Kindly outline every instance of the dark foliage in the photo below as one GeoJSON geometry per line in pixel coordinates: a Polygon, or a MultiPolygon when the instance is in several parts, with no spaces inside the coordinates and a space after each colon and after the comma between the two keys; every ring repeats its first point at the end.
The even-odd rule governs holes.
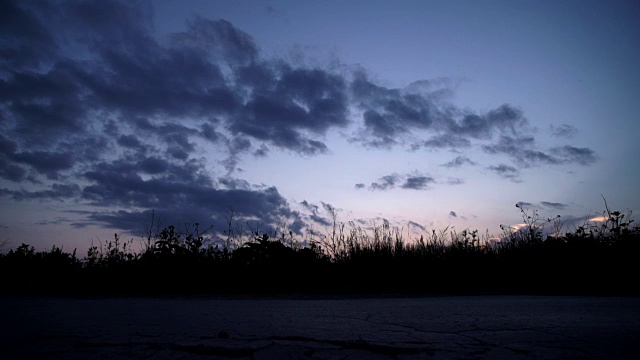
{"type": "Polygon", "coordinates": [[[542,219],[535,210],[530,214],[519,205],[526,225],[516,231],[506,226],[501,237],[478,236],[477,231],[432,231],[413,241],[404,241],[399,229],[393,229],[387,224],[377,227],[371,235],[351,223],[349,228],[335,220],[327,235],[297,243],[292,232],[267,234],[254,231],[241,236],[234,235],[230,222],[227,241],[215,243],[196,224],[179,231],[173,225],[149,234],[144,251],[131,251],[131,242],[122,242],[117,234],[103,247],[92,246],[83,260],[56,247],[48,251],[36,252],[32,246],[23,244],[0,257],[0,270],[4,276],[1,292],[19,294],[104,295],[238,294],[274,294],[297,293],[320,294],[467,294],[490,293],[539,294],[592,294],[639,295],[637,256],[640,252],[640,227],[633,226],[627,215],[607,210],[598,222],[587,222],[570,232],[561,233],[560,219],[542,219]],[[555,227],[554,235],[543,235],[544,225],[555,227]]]}

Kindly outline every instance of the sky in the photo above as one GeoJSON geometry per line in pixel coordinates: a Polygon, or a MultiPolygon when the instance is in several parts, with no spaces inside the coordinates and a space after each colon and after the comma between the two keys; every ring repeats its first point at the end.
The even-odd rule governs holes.
{"type": "Polygon", "coordinates": [[[387,222],[410,235],[448,228],[500,235],[500,224],[513,225],[523,222],[517,204],[546,218],[561,215],[568,228],[604,211],[603,196],[613,211],[640,209],[638,100],[640,96],[640,2],[631,1],[104,1],[1,1],[0,10],[0,239],[14,247],[24,242],[43,250],[55,245],[84,252],[92,243],[110,240],[115,232],[126,238],[139,238],[153,219],[164,226],[199,223],[224,232],[231,211],[234,222],[264,229],[281,223],[302,239],[312,231],[325,235],[335,213],[339,221],[367,228],[387,222]]]}

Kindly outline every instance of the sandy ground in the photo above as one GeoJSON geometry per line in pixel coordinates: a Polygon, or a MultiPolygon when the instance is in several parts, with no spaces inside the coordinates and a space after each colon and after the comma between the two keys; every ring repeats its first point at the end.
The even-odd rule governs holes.
{"type": "Polygon", "coordinates": [[[331,359],[640,359],[640,298],[487,296],[478,297],[383,298],[298,300],[290,299],[135,298],[95,299],[33,298],[0,298],[0,359],[88,359],[141,358],[164,359],[331,359]]]}

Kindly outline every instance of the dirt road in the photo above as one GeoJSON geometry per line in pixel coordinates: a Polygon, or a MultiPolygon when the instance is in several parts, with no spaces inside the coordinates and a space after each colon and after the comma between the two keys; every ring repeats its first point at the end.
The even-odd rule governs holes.
{"type": "Polygon", "coordinates": [[[303,300],[296,299],[128,298],[90,299],[40,298],[0,298],[0,359],[139,359],[378,359],[640,359],[640,298],[494,296],[460,297],[327,299],[303,300]]]}

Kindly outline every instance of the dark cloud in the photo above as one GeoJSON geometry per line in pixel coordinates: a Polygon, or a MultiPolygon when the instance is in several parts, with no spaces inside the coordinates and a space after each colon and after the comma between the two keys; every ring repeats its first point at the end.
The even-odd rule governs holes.
{"type": "Polygon", "coordinates": [[[567,138],[573,138],[578,132],[577,128],[573,126],[565,124],[564,124],[557,126],[558,127],[552,125],[550,126],[552,133],[552,135],[556,137],[567,138]]]}
{"type": "Polygon", "coordinates": [[[17,148],[17,144],[6,137],[4,135],[0,134],[0,154],[5,155],[11,155],[15,153],[17,148]]]}
{"type": "Polygon", "coordinates": [[[459,185],[464,184],[464,180],[460,178],[450,177],[447,180],[447,184],[452,185],[459,185]]]}
{"type": "Polygon", "coordinates": [[[457,156],[456,158],[444,164],[441,165],[445,167],[452,168],[461,167],[465,165],[476,165],[476,163],[465,156],[457,156]]]}
{"type": "Polygon", "coordinates": [[[148,174],[158,174],[166,172],[170,166],[170,163],[166,160],[155,157],[149,157],[142,160],[137,164],[141,172],[148,174]]]}
{"type": "Polygon", "coordinates": [[[531,208],[536,206],[534,204],[529,202],[519,201],[517,204],[518,207],[525,208],[531,208]]]}
{"type": "Polygon", "coordinates": [[[336,212],[340,210],[336,208],[332,205],[321,201],[321,204],[326,213],[330,214],[334,214],[336,212]]]}
{"type": "Polygon", "coordinates": [[[467,148],[471,146],[471,141],[458,135],[452,134],[441,134],[432,137],[428,140],[412,144],[410,149],[414,151],[422,148],[441,149],[445,148],[458,149],[463,148],[467,148]]]}
{"type": "Polygon", "coordinates": [[[504,104],[496,109],[490,111],[484,116],[490,127],[500,130],[502,132],[509,132],[516,135],[522,128],[524,128],[528,121],[524,117],[522,111],[508,104],[504,104]]]}
{"type": "Polygon", "coordinates": [[[560,203],[556,202],[552,202],[542,201],[543,202],[539,203],[545,207],[557,210],[562,210],[568,206],[567,204],[560,203]]]}
{"type": "Polygon", "coordinates": [[[24,181],[28,172],[24,168],[11,163],[4,158],[0,157],[0,177],[4,179],[16,182],[24,181]]]}
{"type": "Polygon", "coordinates": [[[483,145],[482,147],[485,152],[492,154],[503,153],[514,157],[520,159],[522,151],[535,145],[535,140],[533,136],[527,135],[529,136],[521,136],[517,137],[507,136],[501,136],[498,141],[499,142],[489,145],[483,145]]]}
{"type": "Polygon", "coordinates": [[[520,174],[519,170],[511,166],[510,166],[503,164],[499,164],[501,165],[487,167],[487,169],[492,171],[496,173],[503,178],[508,179],[515,182],[519,182],[519,174],[520,174]]]}
{"type": "Polygon", "coordinates": [[[588,148],[580,148],[567,145],[562,147],[551,149],[556,154],[561,158],[563,162],[568,163],[577,163],[581,165],[586,166],[591,165],[597,161],[597,157],[592,149],[588,148]]]}
{"type": "Polygon", "coordinates": [[[409,226],[412,227],[416,227],[422,231],[426,231],[426,227],[417,223],[413,221],[409,221],[409,226]]]}
{"type": "Polygon", "coordinates": [[[412,129],[429,129],[434,121],[435,111],[435,105],[426,97],[404,90],[388,88],[374,84],[363,71],[359,71],[354,74],[354,78],[351,84],[351,93],[356,103],[363,111],[364,128],[365,132],[354,139],[372,147],[387,147],[395,144],[397,137],[410,133],[412,129]]]}
{"type": "MultiPolygon", "coordinates": [[[[378,85],[362,70],[341,73],[323,68],[297,65],[285,60],[266,58],[252,37],[228,21],[193,17],[182,31],[171,35],[167,41],[158,38],[154,32],[152,3],[107,0],[101,1],[3,1],[0,5],[0,175],[2,182],[27,182],[31,189],[15,191],[2,187],[1,195],[18,200],[70,200],[104,209],[87,214],[76,226],[91,224],[134,230],[149,219],[152,208],[168,222],[221,222],[231,205],[238,216],[270,222],[289,217],[300,229],[301,219],[274,187],[255,187],[231,176],[244,155],[267,156],[273,148],[310,156],[330,152],[324,139],[331,130],[342,129],[354,123],[362,128],[352,139],[368,146],[381,147],[415,143],[415,148],[458,150],[501,136],[497,143],[484,148],[488,154],[504,154],[530,165],[561,163],[591,164],[597,159],[592,149],[563,146],[544,153],[535,148],[535,138],[523,136],[527,121],[521,111],[507,103],[482,115],[464,111],[446,101],[450,89],[446,83],[419,81],[399,90],[378,85]],[[354,112],[363,114],[361,118],[349,117],[354,112]]],[[[416,174],[384,176],[369,186],[370,190],[423,189],[435,182],[431,176],[416,174]]],[[[506,165],[490,168],[505,178],[515,179],[519,171],[506,165]]],[[[316,212],[312,220],[321,223],[324,218],[316,212]]]]}
{"type": "Polygon", "coordinates": [[[285,67],[275,70],[255,69],[249,74],[243,73],[243,82],[255,89],[237,117],[229,127],[234,134],[243,134],[275,145],[279,147],[310,155],[322,154],[328,150],[325,144],[318,140],[309,137],[308,134],[324,135],[331,127],[343,127],[348,124],[347,113],[347,89],[345,81],[342,77],[317,69],[295,69],[285,67]]]}
{"type": "Polygon", "coordinates": [[[363,183],[357,183],[356,185],[355,183],[355,188],[358,189],[363,189],[367,186],[363,183]]]}
{"type": "Polygon", "coordinates": [[[262,144],[259,148],[254,151],[253,154],[256,157],[266,157],[268,154],[270,150],[266,145],[262,144]]]}
{"type": "Polygon", "coordinates": [[[15,162],[28,165],[41,174],[45,175],[49,179],[58,179],[61,171],[69,169],[74,165],[73,155],[69,154],[55,152],[36,151],[32,152],[24,152],[16,153],[11,157],[15,162]]]}
{"type": "Polygon", "coordinates": [[[248,190],[252,189],[252,187],[250,183],[245,180],[231,177],[227,176],[223,177],[218,178],[218,183],[223,186],[224,186],[225,189],[237,189],[248,190]]]}
{"type": "Polygon", "coordinates": [[[585,166],[593,164],[596,160],[595,152],[589,148],[579,148],[568,146],[552,148],[549,153],[535,149],[535,140],[533,136],[517,136],[515,137],[502,135],[497,143],[489,145],[483,145],[482,148],[487,154],[504,154],[512,158],[515,163],[523,167],[528,167],[540,165],[577,164],[585,166]]]}
{"type": "MultiPolygon", "coordinates": [[[[306,211],[310,213],[307,218],[317,224],[324,226],[332,226],[332,220],[325,217],[320,214],[319,206],[308,202],[305,200],[300,203],[306,211]]],[[[323,209],[330,214],[332,212],[328,211],[333,207],[326,208],[328,204],[322,203],[323,209]]]]}
{"type": "MultiPolygon", "coordinates": [[[[103,148],[104,153],[113,154],[113,145],[137,151],[159,151],[178,161],[186,161],[198,151],[194,136],[227,146],[228,157],[224,165],[229,172],[234,170],[243,154],[266,155],[268,148],[275,147],[307,155],[318,155],[330,151],[322,139],[329,130],[349,125],[348,109],[355,107],[362,112],[362,130],[351,139],[373,147],[389,147],[403,142],[416,131],[432,132],[424,141],[412,144],[410,148],[455,149],[472,146],[472,140],[489,139],[496,133],[516,138],[528,123],[519,109],[505,104],[484,114],[476,114],[461,110],[445,100],[450,93],[449,82],[420,80],[398,90],[378,85],[361,69],[346,74],[294,65],[279,59],[265,59],[253,37],[225,20],[211,20],[196,16],[187,22],[185,30],[170,36],[170,42],[161,42],[154,37],[152,8],[145,4],[114,1],[97,2],[27,3],[5,2],[1,50],[6,70],[0,78],[2,118],[11,119],[6,133],[17,139],[15,153],[23,153],[22,159],[5,157],[3,177],[15,179],[22,178],[20,167],[28,164],[35,170],[34,177],[44,168],[27,159],[26,144],[36,144],[44,151],[58,151],[56,142],[69,136],[84,137],[101,128],[109,139],[103,148]],[[147,145],[152,142],[163,146],[152,149],[147,145]],[[250,140],[252,146],[236,146],[250,140]]],[[[516,153],[502,145],[487,151],[512,154],[531,163],[554,163],[557,156],[531,149],[516,153]]],[[[588,155],[582,157],[566,147],[560,160],[589,164],[588,155]]],[[[71,170],[89,158],[73,156],[73,164],[58,169],[71,170]]],[[[60,176],[60,171],[39,174],[49,178],[60,176]]],[[[100,159],[95,149],[92,159],[100,159]]]]}
{"type": "MultiPolygon", "coordinates": [[[[399,175],[401,174],[392,174],[386,175],[380,178],[376,182],[372,182],[369,187],[369,190],[376,191],[383,191],[390,190],[401,184],[399,188],[413,190],[424,190],[429,189],[429,185],[436,182],[434,178],[430,176],[421,174],[415,171],[413,174],[399,175]]],[[[365,187],[365,185],[360,183],[361,184],[356,184],[356,189],[361,189],[365,187]]]]}
{"type": "Polygon", "coordinates": [[[370,190],[378,190],[382,191],[394,188],[396,184],[400,181],[400,176],[397,174],[390,174],[379,178],[377,182],[373,182],[369,187],[370,190]]]}
{"type": "Polygon", "coordinates": [[[450,217],[457,218],[457,215],[455,211],[450,211],[449,214],[450,217]]]}
{"type": "Polygon", "coordinates": [[[224,136],[217,131],[216,131],[215,127],[208,123],[205,123],[201,125],[200,135],[211,142],[214,143],[216,142],[224,136]]]}
{"type": "Polygon", "coordinates": [[[234,65],[250,63],[256,60],[259,54],[259,50],[253,38],[248,34],[238,29],[232,24],[225,20],[210,20],[197,16],[188,22],[188,30],[184,32],[173,35],[173,42],[181,46],[189,46],[215,56],[217,60],[228,61],[234,65]]]}
{"type": "Polygon", "coordinates": [[[81,190],[80,186],[76,184],[67,184],[53,183],[47,190],[31,191],[24,190],[12,191],[3,188],[4,196],[10,196],[12,199],[20,201],[27,200],[66,200],[75,198],[80,194],[81,190]]]}
{"type": "MultiPolygon", "coordinates": [[[[196,222],[207,224],[222,224],[230,207],[239,219],[246,218],[258,219],[268,225],[276,223],[283,219],[297,219],[298,215],[291,211],[286,201],[274,187],[258,190],[234,189],[221,189],[195,182],[184,182],[172,181],[167,178],[157,178],[145,180],[137,175],[95,171],[86,174],[87,179],[95,183],[82,189],[82,197],[94,205],[109,208],[117,207],[155,209],[157,216],[173,223],[196,222]]],[[[104,225],[133,231],[139,229],[141,223],[137,221],[132,224],[131,219],[150,219],[147,215],[148,211],[128,210],[116,212],[110,211],[100,212],[88,217],[90,221],[100,222],[104,225]]]]}
{"type": "Polygon", "coordinates": [[[513,157],[527,161],[527,166],[558,162],[553,157],[533,148],[534,137],[526,134],[531,132],[528,122],[521,110],[509,104],[504,104],[483,114],[474,113],[461,109],[447,101],[446,96],[438,95],[443,89],[434,90],[421,84],[429,81],[416,82],[404,88],[389,88],[373,83],[364,70],[354,72],[351,84],[351,91],[354,102],[362,112],[362,127],[351,136],[350,140],[370,147],[391,148],[397,145],[409,143],[409,150],[414,151],[421,149],[450,149],[455,150],[470,147],[475,144],[483,145],[486,152],[494,154],[507,154],[513,157]],[[497,136],[501,136],[498,144],[491,142],[497,136]],[[426,140],[414,141],[417,136],[426,140]]]}
{"type": "Polygon", "coordinates": [[[143,147],[143,145],[138,139],[135,135],[123,135],[119,137],[117,141],[118,145],[128,148],[137,149],[139,149],[143,147]]]}
{"type": "Polygon", "coordinates": [[[401,187],[405,189],[422,190],[428,189],[430,184],[436,181],[431,177],[418,175],[420,176],[411,176],[407,177],[401,187]]]}
{"type": "Polygon", "coordinates": [[[40,16],[45,13],[54,14],[54,9],[45,2],[27,2],[1,1],[0,6],[0,58],[0,69],[5,70],[21,69],[27,67],[39,67],[49,58],[55,55],[58,49],[52,38],[50,31],[41,21],[40,16]]]}

